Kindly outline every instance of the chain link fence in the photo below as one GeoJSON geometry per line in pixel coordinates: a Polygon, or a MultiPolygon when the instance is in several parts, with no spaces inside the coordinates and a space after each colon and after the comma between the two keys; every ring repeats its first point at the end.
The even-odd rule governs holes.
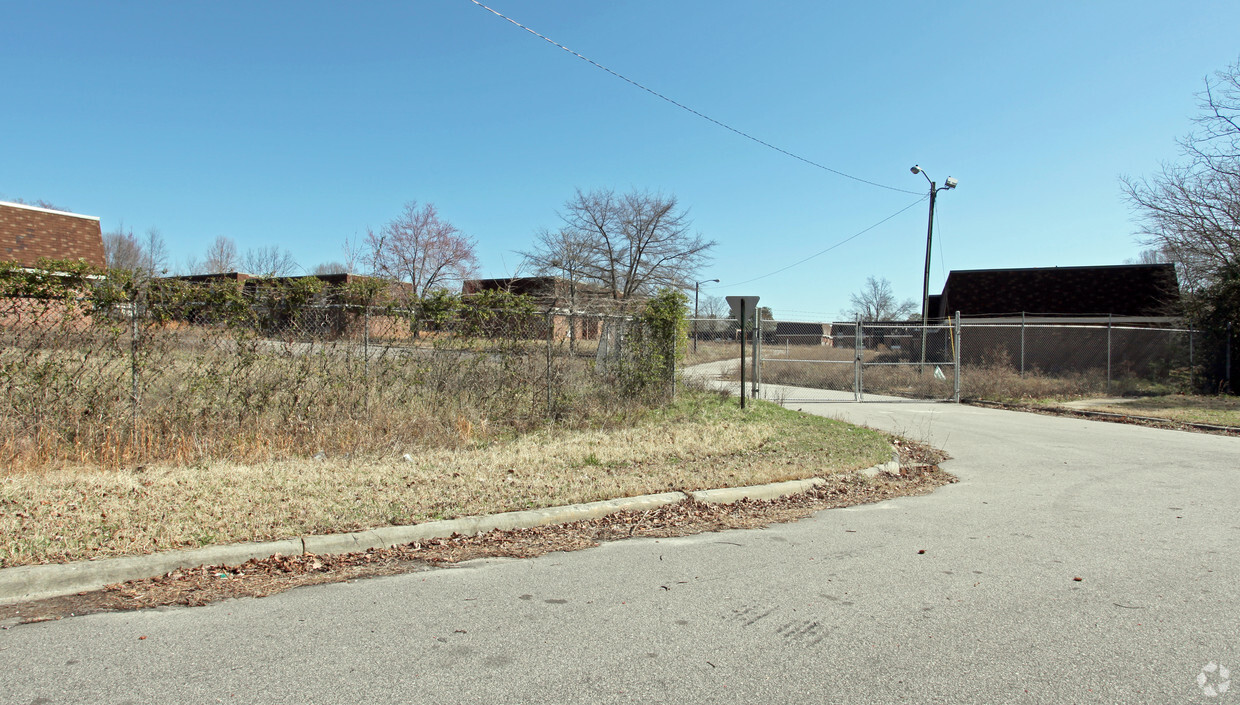
{"type": "MultiPolygon", "coordinates": [[[[1196,389],[1203,376],[1202,336],[1183,327],[1168,327],[1164,320],[1105,318],[1023,321],[1019,319],[964,320],[923,327],[915,323],[822,323],[763,321],[760,335],[747,334],[748,343],[759,348],[756,374],[747,372],[763,397],[786,402],[979,399],[997,401],[1171,393],[1196,389]]],[[[720,380],[739,380],[739,330],[733,321],[705,319],[690,323],[698,332],[696,363],[720,380]]]]}
{"type": "Polygon", "coordinates": [[[530,304],[497,309],[463,305],[433,314],[413,307],[349,305],[324,294],[297,301],[205,287],[168,299],[155,289],[140,289],[121,299],[81,295],[0,297],[0,463],[7,467],[52,462],[79,462],[114,466],[150,462],[193,463],[211,459],[260,460],[373,452],[401,454],[431,445],[450,445],[519,431],[553,419],[578,424],[615,412],[629,398],[671,392],[673,369],[649,369],[650,335],[634,317],[534,309],[530,304]]]}
{"type": "Polygon", "coordinates": [[[1005,400],[1160,394],[1193,390],[1196,386],[1200,363],[1198,335],[1187,328],[1139,326],[1140,320],[1102,318],[1075,322],[964,322],[961,333],[962,395],[970,399],[1005,400]]]}
{"type": "Polygon", "coordinates": [[[922,327],[918,324],[874,322],[832,323],[768,322],[759,341],[761,347],[759,376],[766,397],[791,402],[827,401],[898,400],[902,399],[943,400],[956,398],[958,387],[956,368],[954,328],[950,325],[922,327]]]}

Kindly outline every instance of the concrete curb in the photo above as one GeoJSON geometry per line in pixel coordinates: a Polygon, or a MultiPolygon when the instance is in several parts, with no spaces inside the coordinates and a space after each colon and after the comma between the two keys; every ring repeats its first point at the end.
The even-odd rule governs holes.
{"type": "Polygon", "coordinates": [[[99,589],[109,584],[159,575],[181,568],[223,564],[239,565],[252,558],[266,558],[276,554],[295,555],[302,553],[302,543],[299,539],[272,542],[235,544],[180,551],[171,551],[148,555],[81,561],[71,563],[22,566],[0,569],[0,604],[52,597],[99,589]]]}
{"type": "MultiPolygon", "coordinates": [[[[742,499],[773,499],[805,492],[827,483],[822,477],[760,485],[689,492],[670,492],[548,508],[469,517],[341,534],[310,536],[273,542],[233,544],[139,556],[17,567],[0,569],[0,604],[30,601],[101,589],[110,584],[159,576],[175,570],[206,565],[239,565],[251,559],[263,559],[277,554],[294,555],[309,553],[322,555],[361,552],[371,548],[385,548],[454,535],[476,535],[496,529],[511,530],[593,519],[624,510],[644,511],[683,501],[690,495],[701,503],[733,503],[742,499]]],[[[886,463],[856,472],[867,477],[874,477],[894,464],[898,475],[899,463],[886,463]]]]}
{"type": "Polygon", "coordinates": [[[1187,428],[1198,430],[1240,435],[1240,427],[1218,425],[1195,422],[1181,421],[1159,417],[1152,417],[1096,411],[1064,405],[1049,407],[1042,407],[1024,404],[1008,404],[983,400],[968,400],[963,403],[984,408],[991,408],[1010,411],[1038,413],[1067,417],[1080,417],[1119,422],[1136,421],[1146,425],[1175,430],[1187,428]]]}
{"type": "Polygon", "coordinates": [[[812,478],[804,480],[797,480],[754,486],[695,491],[689,493],[695,500],[704,503],[727,504],[733,503],[742,499],[774,499],[806,492],[817,486],[825,485],[826,481],[821,478],[812,478]]]}
{"type": "Polygon", "coordinates": [[[530,510],[480,516],[472,516],[405,526],[384,527],[372,530],[354,533],[303,537],[304,552],[318,554],[332,554],[358,552],[373,548],[386,548],[455,534],[475,535],[496,529],[508,530],[541,526],[593,519],[623,510],[643,511],[682,501],[686,497],[680,491],[534,510],[530,510]]]}

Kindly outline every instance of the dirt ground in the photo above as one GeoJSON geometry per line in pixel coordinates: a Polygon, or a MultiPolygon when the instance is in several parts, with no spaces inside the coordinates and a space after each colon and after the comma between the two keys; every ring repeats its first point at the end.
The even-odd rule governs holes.
{"type": "Polygon", "coordinates": [[[406,573],[474,559],[496,557],[529,558],[552,552],[586,549],[602,542],[637,537],[671,537],[731,529],[752,529],[801,519],[821,510],[875,502],[895,497],[925,494],[957,480],[937,466],[948,456],[924,445],[903,441],[896,443],[901,457],[901,475],[866,479],[856,475],[831,477],[826,484],[806,493],[774,500],[744,500],[731,504],[704,504],[691,499],[644,512],[625,511],[588,521],[467,536],[456,536],[352,554],[276,556],[235,566],[206,566],[173,572],[158,577],[111,585],[101,590],[33,602],[0,605],[0,628],[92,613],[171,606],[199,606],[226,599],[267,596],[297,587],[406,573]]]}

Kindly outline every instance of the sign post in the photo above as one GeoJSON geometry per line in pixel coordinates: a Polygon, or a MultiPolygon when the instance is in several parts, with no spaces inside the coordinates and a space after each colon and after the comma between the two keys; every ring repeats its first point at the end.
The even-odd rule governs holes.
{"type": "Polygon", "coordinates": [[[745,409],[745,359],[746,355],[745,344],[746,333],[745,328],[747,315],[756,316],[758,296],[725,296],[726,300],[730,307],[733,315],[740,324],[740,407],[745,409]]]}

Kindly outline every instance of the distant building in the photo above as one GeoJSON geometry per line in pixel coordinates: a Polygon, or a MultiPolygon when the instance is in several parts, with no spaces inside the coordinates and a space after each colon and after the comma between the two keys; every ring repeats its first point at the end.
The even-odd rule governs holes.
{"type": "Polygon", "coordinates": [[[538,308],[549,313],[552,337],[557,340],[597,340],[604,334],[604,323],[599,313],[619,313],[623,311],[625,302],[616,301],[607,289],[552,276],[535,276],[510,278],[470,279],[463,283],[462,294],[467,297],[486,291],[503,291],[518,295],[528,296],[538,308]]]}
{"type": "Polygon", "coordinates": [[[15,203],[0,202],[0,261],[15,261],[24,266],[35,267],[41,258],[64,260],[80,260],[101,269],[107,266],[99,218],[15,203]]]}
{"type": "Polygon", "coordinates": [[[828,323],[785,321],[774,322],[773,331],[768,323],[763,321],[763,339],[778,344],[828,346],[833,344],[832,325],[828,323]]]}
{"type": "Polygon", "coordinates": [[[199,284],[226,282],[236,282],[247,294],[261,291],[266,287],[277,287],[294,282],[315,279],[324,283],[324,291],[330,300],[346,285],[361,282],[379,282],[386,292],[380,296],[380,301],[399,294],[409,295],[412,291],[412,286],[407,282],[396,282],[369,276],[345,273],[271,277],[254,275],[242,272],[226,272],[165,277],[165,279],[176,280],[199,284]]]}
{"type": "Polygon", "coordinates": [[[614,301],[610,292],[603,288],[581,283],[575,283],[567,279],[551,276],[522,277],[482,279],[471,279],[463,281],[462,294],[468,296],[489,290],[529,296],[540,308],[586,310],[596,311],[614,301]]]}
{"type": "MultiPolygon", "coordinates": [[[[949,322],[958,310],[964,322],[977,326],[964,334],[959,355],[963,364],[983,365],[1009,362],[1020,369],[1036,369],[1050,373],[1081,372],[1106,368],[1113,353],[1134,369],[1171,368],[1177,352],[1174,336],[1151,334],[1148,330],[1177,324],[1181,315],[1178,279],[1173,264],[1118,265],[951,271],[930,316],[934,323],[949,322]],[[1025,330],[1028,322],[1040,326],[1035,334],[1025,330]]],[[[947,326],[939,326],[927,339],[928,355],[952,350],[947,326]]]]}
{"type": "Polygon", "coordinates": [[[1133,265],[1059,267],[950,271],[941,295],[931,297],[929,315],[930,319],[947,319],[959,311],[963,317],[1020,317],[1022,313],[1033,316],[1120,317],[1164,317],[1177,315],[1180,296],[1174,265],[1168,264],[1138,264],[1133,265]]]}

